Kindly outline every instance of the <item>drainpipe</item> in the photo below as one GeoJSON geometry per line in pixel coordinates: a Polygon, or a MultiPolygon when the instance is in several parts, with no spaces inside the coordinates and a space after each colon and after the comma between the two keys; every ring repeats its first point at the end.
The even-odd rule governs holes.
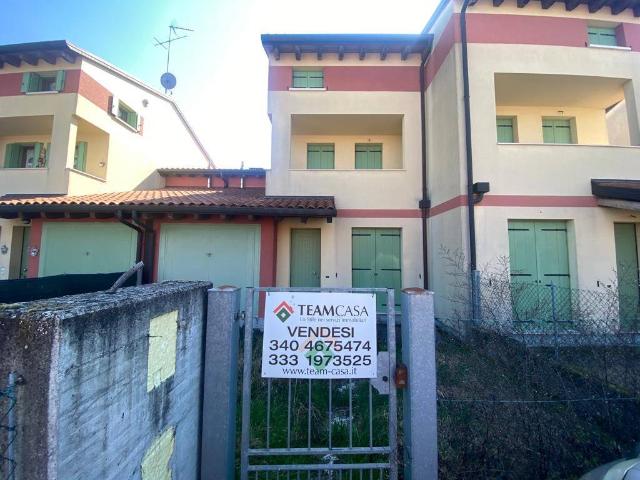
{"type": "Polygon", "coordinates": [[[142,284],[152,283],[154,258],[155,240],[155,233],[151,225],[138,222],[136,212],[132,212],[131,220],[124,218],[121,211],[118,211],[116,215],[120,223],[124,224],[128,227],[133,229],[138,233],[137,238],[137,243],[136,262],[142,261],[144,264],[142,275],[142,284]]]}
{"type": "Polygon", "coordinates": [[[425,66],[429,56],[427,53],[423,53],[421,63],[419,69],[420,103],[421,137],[422,181],[422,198],[419,204],[421,210],[422,226],[423,274],[423,282],[425,290],[429,288],[428,259],[428,243],[427,220],[427,215],[430,204],[428,197],[427,176],[427,168],[428,170],[427,157],[425,97],[425,66]]]}
{"type": "Polygon", "coordinates": [[[475,218],[474,206],[475,206],[473,186],[473,164],[471,134],[470,104],[469,85],[468,58],[467,42],[466,13],[468,6],[473,6],[477,0],[464,0],[461,11],[460,18],[462,58],[463,90],[464,94],[465,136],[466,168],[467,190],[468,223],[469,235],[469,267],[471,272],[475,272],[477,268],[476,245],[475,218]]]}

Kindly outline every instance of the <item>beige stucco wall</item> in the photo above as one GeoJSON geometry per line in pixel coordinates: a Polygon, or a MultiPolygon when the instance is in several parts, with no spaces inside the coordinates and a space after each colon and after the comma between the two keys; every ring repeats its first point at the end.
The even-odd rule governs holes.
{"type": "MultiPolygon", "coordinates": [[[[421,152],[419,92],[341,92],[337,91],[315,92],[291,92],[271,91],[269,95],[269,111],[272,123],[272,145],[271,168],[267,176],[267,193],[279,195],[335,195],[337,208],[402,209],[416,209],[420,198],[421,152]],[[290,169],[291,164],[299,165],[301,157],[306,159],[306,153],[300,156],[301,142],[296,147],[291,134],[291,115],[299,113],[310,114],[354,114],[375,115],[386,114],[403,116],[401,146],[394,147],[402,152],[402,168],[395,170],[321,170],[309,171],[290,169]]],[[[350,163],[354,147],[347,145],[341,164],[350,163]]],[[[376,137],[364,135],[356,138],[368,139],[376,137]]],[[[347,141],[356,143],[354,137],[347,141]]]]}
{"type": "Polygon", "coordinates": [[[307,144],[318,143],[325,143],[334,144],[335,154],[335,170],[355,170],[355,145],[371,143],[376,144],[382,144],[382,163],[383,169],[402,169],[402,135],[293,135],[291,142],[291,169],[306,169],[307,163],[307,144]]]}
{"type": "Polygon", "coordinates": [[[628,123],[628,116],[625,101],[621,101],[606,113],[606,120],[608,133],[609,143],[615,145],[622,145],[627,146],[631,145],[630,140],[630,135],[628,123]]]}
{"type": "Polygon", "coordinates": [[[290,248],[291,228],[321,228],[321,287],[350,287],[352,279],[352,259],[351,254],[352,236],[352,229],[360,227],[369,228],[401,228],[402,274],[402,288],[418,286],[422,286],[421,226],[419,219],[403,219],[381,218],[372,219],[362,218],[335,218],[331,224],[322,219],[309,220],[305,225],[296,219],[285,219],[278,224],[277,260],[276,279],[277,286],[288,286],[290,277],[290,248]]]}

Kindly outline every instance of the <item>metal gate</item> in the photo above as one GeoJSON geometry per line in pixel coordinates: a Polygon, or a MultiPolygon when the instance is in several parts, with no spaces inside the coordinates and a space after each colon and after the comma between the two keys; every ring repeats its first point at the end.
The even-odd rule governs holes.
{"type": "Polygon", "coordinates": [[[396,480],[398,476],[397,419],[397,394],[393,379],[396,355],[396,331],[394,290],[381,288],[247,288],[244,326],[240,466],[240,480],[278,479],[287,480],[309,479],[354,480],[367,479],[396,480]],[[259,339],[264,323],[253,314],[260,292],[338,292],[369,293],[387,296],[387,311],[378,316],[378,379],[325,380],[313,379],[263,379],[260,375],[261,343],[259,339]]]}

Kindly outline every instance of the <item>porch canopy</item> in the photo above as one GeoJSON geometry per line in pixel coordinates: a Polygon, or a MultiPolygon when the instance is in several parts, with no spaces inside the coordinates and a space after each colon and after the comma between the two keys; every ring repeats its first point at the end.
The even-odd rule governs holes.
{"type": "Polygon", "coordinates": [[[6,195],[0,197],[0,218],[85,218],[136,217],[160,218],[167,215],[173,218],[184,218],[188,216],[197,216],[200,220],[216,215],[224,218],[232,216],[273,217],[299,217],[304,218],[325,217],[329,220],[336,216],[334,198],[330,196],[268,196],[262,188],[209,188],[203,189],[165,188],[160,189],[94,194],[77,196],[57,195],[6,195]]]}
{"type": "Polygon", "coordinates": [[[598,205],[606,207],[617,208],[627,210],[640,211],[640,180],[624,179],[592,179],[591,184],[592,194],[597,197],[598,205]]]}

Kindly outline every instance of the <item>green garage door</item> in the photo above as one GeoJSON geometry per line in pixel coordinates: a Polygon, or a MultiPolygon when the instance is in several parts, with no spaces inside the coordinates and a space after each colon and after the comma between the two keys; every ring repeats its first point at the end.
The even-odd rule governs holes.
{"type": "Polygon", "coordinates": [[[123,272],[129,269],[136,261],[137,231],[119,223],[95,222],[78,223],[64,222],[45,222],[43,226],[39,267],[39,276],[48,276],[68,273],[74,274],[123,272]]]}
{"type": "Polygon", "coordinates": [[[257,286],[259,281],[259,260],[260,228],[256,225],[212,225],[190,224],[166,224],[161,226],[158,274],[158,280],[204,280],[212,282],[214,286],[229,285],[240,287],[257,286]]]}

